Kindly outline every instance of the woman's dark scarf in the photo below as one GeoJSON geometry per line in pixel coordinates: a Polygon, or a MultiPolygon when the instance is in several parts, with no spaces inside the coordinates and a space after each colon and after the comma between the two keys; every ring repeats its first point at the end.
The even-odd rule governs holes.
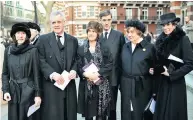
{"type": "Polygon", "coordinates": [[[12,47],[10,49],[10,53],[15,55],[24,53],[29,50],[33,48],[34,46],[29,44],[29,41],[26,40],[23,44],[19,45],[17,43],[13,44],[9,47],[12,47]]]}
{"type": "Polygon", "coordinates": [[[168,57],[170,53],[179,43],[179,42],[182,38],[183,37],[185,36],[185,33],[180,26],[176,26],[176,27],[172,32],[171,34],[167,35],[163,32],[162,32],[156,41],[155,45],[156,49],[158,55],[165,59],[168,58],[168,57]]]}
{"type": "MultiPolygon", "coordinates": [[[[103,77],[100,79],[104,79],[102,80],[103,82],[97,87],[99,88],[98,91],[99,96],[98,103],[98,114],[99,116],[103,116],[107,113],[109,109],[107,109],[111,106],[109,106],[111,98],[110,93],[110,87],[109,80],[103,77]]],[[[97,41],[95,49],[95,53],[92,54],[93,58],[91,61],[87,60],[86,56],[84,59],[85,65],[90,64],[88,63],[93,62],[99,69],[103,60],[103,57],[102,56],[99,42],[97,41]]],[[[88,81],[87,84],[87,88],[88,92],[90,95],[93,93],[92,89],[93,83],[88,81]]],[[[85,42],[84,47],[84,55],[86,55],[88,53],[89,49],[89,42],[85,42]]],[[[93,96],[89,96],[91,97],[93,96]]]]}

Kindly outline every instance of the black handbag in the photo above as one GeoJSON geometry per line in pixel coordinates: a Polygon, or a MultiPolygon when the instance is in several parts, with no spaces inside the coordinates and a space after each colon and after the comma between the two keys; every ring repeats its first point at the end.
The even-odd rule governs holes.
{"type": "Polygon", "coordinates": [[[144,112],[143,112],[143,120],[153,120],[153,114],[154,114],[154,110],[155,110],[155,108],[153,108],[154,110],[151,109],[153,105],[153,107],[155,107],[156,101],[155,99],[156,99],[156,96],[152,96],[150,100],[145,108],[144,112]],[[151,107],[151,108],[150,108],[151,107]]]}

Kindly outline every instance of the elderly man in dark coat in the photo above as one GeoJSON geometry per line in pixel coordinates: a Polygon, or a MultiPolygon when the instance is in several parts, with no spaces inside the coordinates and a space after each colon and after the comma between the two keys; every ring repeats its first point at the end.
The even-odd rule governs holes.
{"type": "Polygon", "coordinates": [[[38,44],[38,48],[40,56],[40,67],[44,77],[43,82],[43,92],[42,115],[42,119],[45,120],[76,120],[77,118],[77,99],[75,81],[77,68],[76,59],[76,54],[78,46],[78,42],[76,38],[64,32],[64,16],[62,12],[56,11],[51,13],[50,21],[52,26],[53,32],[40,36],[39,39],[40,43],[38,44]],[[61,74],[65,69],[69,74],[68,79],[69,77],[70,81],[66,88],[62,90],[58,88],[54,85],[55,82],[59,84],[60,85],[64,84],[65,78],[63,78],[61,74]]]}

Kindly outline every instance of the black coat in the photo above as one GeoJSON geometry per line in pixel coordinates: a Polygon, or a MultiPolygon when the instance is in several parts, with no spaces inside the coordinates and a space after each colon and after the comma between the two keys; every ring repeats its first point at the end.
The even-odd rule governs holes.
{"type": "Polygon", "coordinates": [[[121,68],[122,66],[122,72],[120,85],[121,97],[121,120],[141,120],[143,115],[143,112],[145,108],[149,101],[153,91],[153,82],[151,77],[149,73],[149,69],[154,66],[155,56],[155,50],[154,46],[145,40],[143,40],[138,44],[137,44],[132,54],[132,47],[131,42],[126,43],[123,47],[121,55],[121,59],[122,63],[121,68]],[[133,112],[131,112],[131,104],[132,102],[133,112]]]}
{"type": "Polygon", "coordinates": [[[50,77],[50,73],[51,75],[54,71],[60,74],[65,70],[61,68],[66,68],[66,71],[74,70],[77,71],[76,56],[77,49],[78,45],[78,42],[76,38],[72,36],[65,33],[64,32],[65,42],[65,49],[64,47],[65,53],[65,58],[67,59],[61,60],[60,53],[60,51],[58,47],[56,37],[54,32],[40,36],[39,39],[39,43],[38,48],[40,56],[40,66],[44,77],[43,82],[43,99],[42,114],[43,120],[54,120],[52,119],[60,120],[64,120],[64,117],[66,117],[64,113],[68,114],[67,115],[68,120],[76,120],[77,118],[77,102],[76,91],[75,80],[71,80],[67,87],[64,91],[63,91],[55,86],[54,87],[54,82],[51,82],[50,77]],[[64,105],[65,107],[64,100],[64,94],[66,95],[66,99],[67,111],[64,110],[64,105]]]}
{"type": "MultiPolygon", "coordinates": [[[[37,120],[41,120],[41,107],[39,110],[36,110],[38,111],[33,114],[33,119],[37,120]]],[[[33,41],[33,43],[30,43],[36,47],[38,46],[39,42],[39,35],[35,36],[35,37],[33,41]]],[[[41,89],[40,90],[41,95],[42,93],[42,84],[43,80],[42,82],[43,77],[41,72],[39,68],[40,75],[39,73],[40,80],[41,80],[39,84],[41,89]]]]}
{"type": "Polygon", "coordinates": [[[120,76],[119,63],[121,59],[120,60],[120,55],[122,48],[125,43],[125,38],[123,34],[123,33],[120,32],[115,30],[111,29],[108,39],[106,41],[102,38],[104,37],[103,34],[102,34],[100,38],[103,45],[107,45],[105,46],[109,48],[109,49],[112,54],[113,60],[113,67],[111,75],[109,81],[110,79],[111,85],[112,86],[118,86],[120,82],[120,76]]]}
{"type": "MultiPolygon", "coordinates": [[[[97,93],[96,94],[96,97],[91,100],[93,101],[88,102],[87,99],[87,88],[86,90],[87,80],[83,77],[83,73],[82,66],[83,68],[86,64],[84,60],[85,57],[88,60],[92,60],[93,58],[93,57],[88,49],[88,52],[86,53],[84,53],[84,45],[80,46],[79,46],[77,54],[78,54],[78,62],[80,81],[79,86],[78,103],[78,113],[82,114],[84,117],[88,117],[89,118],[95,116],[97,116],[98,97],[98,85],[94,86],[93,91],[94,91],[93,94],[97,93]]],[[[100,47],[103,59],[101,65],[99,72],[99,74],[108,79],[109,79],[112,69],[113,65],[113,61],[112,56],[108,48],[105,48],[105,47],[101,45],[101,47],[100,47]]]]}
{"type": "Polygon", "coordinates": [[[189,39],[185,34],[181,28],[177,27],[176,28],[169,36],[166,36],[163,32],[158,38],[156,43],[157,63],[155,64],[158,64],[162,66],[164,65],[168,68],[169,76],[169,77],[162,75],[160,77],[160,84],[157,96],[156,108],[154,116],[154,120],[187,120],[187,102],[186,87],[185,80],[184,76],[192,70],[193,70],[193,54],[189,39]],[[173,55],[183,60],[185,62],[183,63],[177,62],[174,60],[170,60],[168,59],[169,55],[173,55]]]}
{"type": "Polygon", "coordinates": [[[10,47],[7,47],[5,51],[4,58],[3,70],[2,75],[2,89],[4,93],[9,92],[11,96],[11,100],[8,104],[9,108],[8,109],[8,116],[9,120],[27,120],[27,111],[30,105],[34,104],[34,97],[36,96],[40,96],[40,92],[39,81],[40,81],[39,76],[39,61],[38,52],[37,48],[32,48],[27,51],[24,53],[15,55],[10,53],[10,47]]]}

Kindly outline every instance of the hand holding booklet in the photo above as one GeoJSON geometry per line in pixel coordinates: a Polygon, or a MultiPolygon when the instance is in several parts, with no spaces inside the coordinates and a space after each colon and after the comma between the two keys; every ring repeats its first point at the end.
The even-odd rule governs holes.
{"type": "Polygon", "coordinates": [[[33,104],[33,105],[29,107],[27,115],[28,118],[30,116],[40,108],[40,106],[35,106],[35,104],[33,104]]]}
{"type": "Polygon", "coordinates": [[[91,63],[83,67],[83,69],[85,72],[89,72],[87,71],[92,72],[98,72],[99,71],[97,67],[94,63],[91,63]]]}
{"type": "MultiPolygon", "coordinates": [[[[97,66],[93,63],[90,63],[86,65],[83,67],[83,70],[86,72],[98,72],[99,70],[97,66]]],[[[95,83],[99,82],[100,80],[100,78],[97,79],[92,81],[95,83]]]]}
{"type": "Polygon", "coordinates": [[[54,85],[62,90],[64,90],[70,81],[69,77],[67,76],[69,76],[69,72],[68,72],[65,70],[64,70],[61,75],[62,75],[63,79],[64,79],[64,83],[61,85],[60,85],[56,82],[55,81],[54,85]]]}

